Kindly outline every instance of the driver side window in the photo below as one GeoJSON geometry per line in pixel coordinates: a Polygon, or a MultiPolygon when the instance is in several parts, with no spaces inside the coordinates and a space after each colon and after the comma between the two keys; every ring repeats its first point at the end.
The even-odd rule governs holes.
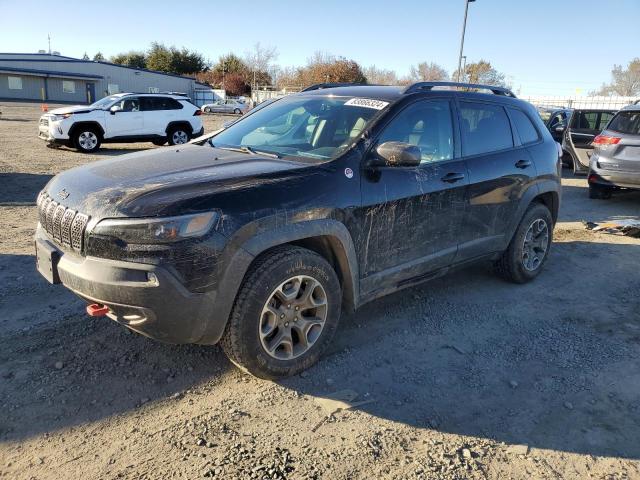
{"type": "Polygon", "coordinates": [[[421,153],[421,164],[453,159],[453,132],[450,102],[446,100],[429,100],[415,102],[400,112],[384,129],[378,140],[378,145],[390,141],[406,143],[418,147],[421,153]]]}
{"type": "Polygon", "coordinates": [[[140,112],[140,103],[138,98],[126,98],[115,104],[120,106],[122,112],[140,112]]]}

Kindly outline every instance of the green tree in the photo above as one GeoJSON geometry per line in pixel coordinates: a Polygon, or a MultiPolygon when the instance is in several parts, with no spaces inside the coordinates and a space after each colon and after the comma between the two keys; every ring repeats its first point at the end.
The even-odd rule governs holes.
{"type": "Polygon", "coordinates": [[[105,58],[101,52],[98,52],[94,55],[93,60],[94,61],[105,61],[105,58]]]}
{"type": "Polygon", "coordinates": [[[148,51],[146,57],[146,64],[148,69],[165,72],[172,72],[172,57],[170,49],[157,42],[153,42],[148,51]]]}
{"type": "Polygon", "coordinates": [[[90,59],[87,53],[85,52],[82,58],[84,60],[88,60],[90,59]]]}
{"type": "Polygon", "coordinates": [[[146,68],[146,56],[144,52],[138,51],[129,51],[131,52],[121,53],[113,56],[109,59],[112,63],[138,68],[146,68]]]}

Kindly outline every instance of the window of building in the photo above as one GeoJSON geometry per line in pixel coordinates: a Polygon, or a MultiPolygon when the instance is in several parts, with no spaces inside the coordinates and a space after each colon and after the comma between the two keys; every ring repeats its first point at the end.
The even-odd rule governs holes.
{"type": "Polygon", "coordinates": [[[521,143],[524,145],[538,141],[539,137],[538,132],[527,115],[520,110],[510,108],[509,111],[516,130],[520,138],[521,143]]]}
{"type": "Polygon", "coordinates": [[[62,89],[64,93],[73,94],[75,93],[75,81],[71,80],[63,80],[62,83],[62,89]]]}
{"type": "Polygon", "coordinates": [[[421,150],[421,163],[436,162],[453,158],[453,132],[451,111],[449,102],[444,100],[432,100],[430,101],[420,101],[412,104],[397,115],[385,128],[378,140],[378,145],[390,141],[401,142],[416,146],[421,150]]]}
{"type": "Polygon", "coordinates": [[[159,87],[149,87],[148,89],[149,93],[159,93],[159,87]]]}
{"type": "Polygon", "coordinates": [[[112,83],[108,84],[108,94],[110,95],[114,94],[119,93],[119,85],[117,84],[110,84],[112,83]]]}
{"type": "Polygon", "coordinates": [[[22,90],[22,78],[20,77],[12,76],[8,76],[8,88],[11,90],[22,90]]]}
{"type": "Polygon", "coordinates": [[[461,119],[460,126],[462,138],[463,155],[468,156],[497,151],[513,147],[513,139],[509,120],[503,107],[497,105],[480,103],[461,102],[460,115],[461,119]]]}

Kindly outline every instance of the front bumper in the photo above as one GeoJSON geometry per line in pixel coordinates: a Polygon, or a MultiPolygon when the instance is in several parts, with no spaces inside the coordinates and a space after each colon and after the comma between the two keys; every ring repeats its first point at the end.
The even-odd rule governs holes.
{"type": "Polygon", "coordinates": [[[60,283],[88,302],[104,304],[109,308],[108,317],[143,335],[168,343],[215,343],[223,333],[227,318],[216,318],[213,312],[220,311],[217,307],[217,292],[191,293],[166,269],[156,265],[144,264],[81,256],[72,252],[63,251],[51,241],[39,224],[35,236],[38,259],[37,263],[40,273],[54,283],[60,283]],[[53,252],[54,260],[49,264],[54,273],[45,271],[48,260],[41,257],[53,252]]]}
{"type": "Polygon", "coordinates": [[[38,137],[41,139],[53,144],[66,145],[69,141],[69,136],[65,132],[62,126],[57,122],[53,122],[48,119],[41,118],[38,128],[38,137]]]}

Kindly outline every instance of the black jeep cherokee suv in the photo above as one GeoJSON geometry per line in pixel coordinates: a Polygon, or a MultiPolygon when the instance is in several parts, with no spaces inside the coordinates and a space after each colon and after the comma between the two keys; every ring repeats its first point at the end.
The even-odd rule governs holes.
{"type": "Polygon", "coordinates": [[[558,148],[533,107],[503,88],[445,83],[419,83],[407,87],[317,85],[247,115],[200,145],[188,145],[135,153],[74,168],[55,176],[38,196],[39,220],[35,240],[38,270],[52,283],[61,283],[87,301],[90,315],[105,315],[142,334],[167,342],[213,344],[220,342],[233,363],[259,377],[270,378],[294,374],[312,365],[331,341],[343,308],[350,310],[383,295],[441,275],[456,267],[483,259],[493,260],[498,274],[519,284],[537,277],[548,255],[560,200],[558,148]]]}

